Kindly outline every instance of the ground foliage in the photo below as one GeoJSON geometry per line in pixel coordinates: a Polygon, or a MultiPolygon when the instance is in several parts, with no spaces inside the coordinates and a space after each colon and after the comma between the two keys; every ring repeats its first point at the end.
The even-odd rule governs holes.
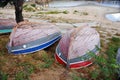
{"type": "Polygon", "coordinates": [[[64,70],[63,71],[59,76],[61,80],[97,80],[116,80],[117,78],[117,73],[119,66],[120,65],[116,64],[116,56],[117,50],[120,46],[120,38],[115,37],[111,38],[109,44],[108,42],[108,47],[106,50],[106,52],[102,52],[101,48],[102,49],[105,46],[101,47],[99,56],[92,55],[90,56],[95,57],[92,59],[93,63],[92,65],[87,67],[88,68],[83,68],[75,70],[68,69],[64,66],[61,65],[56,62],[54,58],[55,48],[58,43],[57,41],[54,45],[53,45],[46,49],[36,52],[32,54],[22,55],[16,55],[10,54],[7,52],[6,45],[9,39],[9,34],[5,35],[0,35],[0,80],[6,80],[10,79],[15,80],[32,80],[33,76],[33,74],[38,74],[41,72],[45,72],[47,69],[48,73],[50,69],[51,70],[54,72],[58,72],[58,69],[64,70]]]}

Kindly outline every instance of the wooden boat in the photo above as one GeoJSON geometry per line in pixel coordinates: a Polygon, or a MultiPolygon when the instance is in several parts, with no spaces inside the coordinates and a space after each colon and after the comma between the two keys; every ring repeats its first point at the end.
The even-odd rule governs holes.
{"type": "Polygon", "coordinates": [[[107,14],[106,17],[107,19],[112,21],[119,22],[120,22],[120,13],[115,13],[111,14],[107,14]]]}
{"type": "Polygon", "coordinates": [[[12,29],[16,24],[15,20],[11,19],[0,19],[0,34],[7,33],[8,33],[12,31],[12,29]]]}
{"type": "Polygon", "coordinates": [[[117,63],[120,64],[120,47],[117,52],[117,58],[116,56],[117,60],[117,63]]]}
{"type": "MultiPolygon", "coordinates": [[[[120,66],[120,46],[117,52],[116,60],[118,65],[120,66]]],[[[119,67],[118,72],[119,78],[120,78],[120,69],[119,67]]],[[[118,80],[119,80],[119,79],[118,79],[118,80]]]]}
{"type": "Polygon", "coordinates": [[[98,47],[99,49],[100,47],[100,38],[98,33],[95,29],[88,27],[82,27],[80,28],[76,28],[68,32],[63,36],[58,45],[56,48],[56,51],[55,58],[59,63],[64,65],[68,67],[69,68],[73,68],[75,69],[85,67],[93,63],[89,60],[93,57],[89,54],[93,54],[97,55],[99,51],[98,47]]]}
{"type": "Polygon", "coordinates": [[[40,50],[50,46],[51,45],[61,38],[61,34],[59,30],[60,29],[57,29],[55,25],[49,23],[45,24],[41,23],[42,24],[27,24],[21,25],[17,28],[18,29],[14,28],[10,36],[10,40],[7,46],[9,53],[18,54],[23,54],[32,53],[40,50]]]}

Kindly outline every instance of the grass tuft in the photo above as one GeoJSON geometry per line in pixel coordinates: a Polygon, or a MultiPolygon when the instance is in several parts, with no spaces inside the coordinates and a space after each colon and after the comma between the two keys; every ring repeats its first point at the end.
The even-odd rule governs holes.
{"type": "Polygon", "coordinates": [[[43,12],[39,12],[36,14],[58,14],[61,13],[66,14],[70,13],[66,10],[64,11],[53,11],[43,12]]]}
{"type": "Polygon", "coordinates": [[[7,80],[8,79],[8,75],[0,71],[0,80],[7,80]]]}

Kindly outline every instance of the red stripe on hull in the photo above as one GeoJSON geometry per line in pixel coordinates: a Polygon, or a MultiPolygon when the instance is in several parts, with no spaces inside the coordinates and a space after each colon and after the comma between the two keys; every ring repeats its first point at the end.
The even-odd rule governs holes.
{"type": "Polygon", "coordinates": [[[74,64],[70,64],[70,68],[80,68],[88,66],[93,63],[90,61],[84,61],[86,62],[82,62],[74,64]]]}
{"type": "MultiPolygon", "coordinates": [[[[84,62],[77,63],[73,64],[70,64],[70,68],[76,69],[79,68],[85,67],[90,65],[91,64],[93,63],[90,61],[86,61],[84,62]]],[[[57,61],[58,62],[63,65],[66,66],[66,63],[62,60],[61,59],[57,54],[55,54],[55,58],[57,61]]]]}
{"type": "Polygon", "coordinates": [[[57,54],[55,54],[55,58],[59,63],[64,65],[65,67],[66,65],[66,63],[62,60],[61,59],[57,54]]]}

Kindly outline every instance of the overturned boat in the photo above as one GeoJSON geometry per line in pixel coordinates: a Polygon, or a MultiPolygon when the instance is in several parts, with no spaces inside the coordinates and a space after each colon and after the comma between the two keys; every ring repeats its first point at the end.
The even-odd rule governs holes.
{"type": "Polygon", "coordinates": [[[117,62],[119,65],[120,63],[120,47],[117,52],[117,58],[116,56],[117,62]]]}
{"type": "MultiPolygon", "coordinates": [[[[119,46],[117,53],[116,60],[118,65],[120,66],[120,48],[119,46]]],[[[118,73],[120,79],[120,68],[119,66],[118,73]]]]}
{"type": "Polygon", "coordinates": [[[12,29],[16,24],[15,20],[11,19],[0,19],[0,34],[9,33],[13,30],[12,29]]]}
{"type": "Polygon", "coordinates": [[[29,24],[18,25],[18,27],[13,29],[13,30],[10,36],[10,40],[8,44],[7,43],[7,48],[9,52],[9,53],[18,54],[25,54],[32,53],[45,48],[48,47],[54,43],[61,38],[61,33],[57,27],[56,29],[56,26],[52,24],[48,23],[43,23],[39,24],[33,23],[35,24],[31,23],[27,23],[29,24]]]}
{"type": "Polygon", "coordinates": [[[109,20],[116,22],[120,22],[120,13],[114,13],[112,14],[106,14],[106,18],[109,20]]]}
{"type": "Polygon", "coordinates": [[[95,55],[97,55],[99,51],[100,45],[100,38],[99,34],[95,29],[88,27],[82,27],[80,28],[76,28],[68,32],[63,36],[58,45],[56,48],[56,52],[55,57],[58,62],[68,67],[69,68],[73,68],[75,69],[85,67],[91,64],[92,64],[91,59],[94,56],[90,56],[94,54],[95,55]]]}

